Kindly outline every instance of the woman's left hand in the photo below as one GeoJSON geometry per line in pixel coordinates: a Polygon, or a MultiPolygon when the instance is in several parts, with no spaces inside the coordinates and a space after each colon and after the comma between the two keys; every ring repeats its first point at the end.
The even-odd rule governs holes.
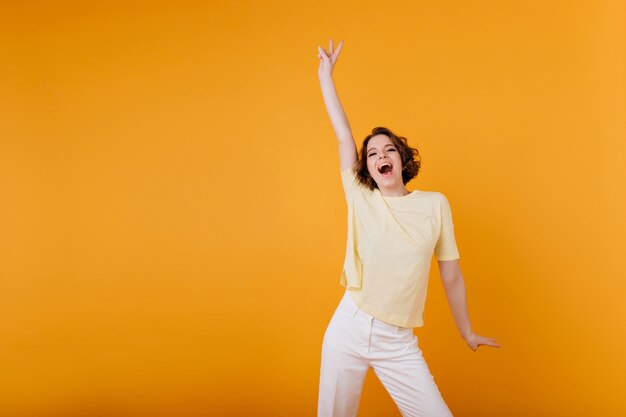
{"type": "Polygon", "coordinates": [[[477,350],[479,346],[483,345],[495,347],[501,347],[501,345],[497,343],[495,338],[488,338],[477,334],[471,333],[470,335],[464,338],[468,345],[473,351],[477,350]]]}

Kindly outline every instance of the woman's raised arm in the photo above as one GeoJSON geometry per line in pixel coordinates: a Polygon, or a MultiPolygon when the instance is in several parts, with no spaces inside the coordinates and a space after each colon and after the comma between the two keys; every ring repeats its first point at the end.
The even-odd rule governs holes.
{"type": "Polygon", "coordinates": [[[349,123],[339,99],[332,76],[333,69],[343,45],[343,41],[340,42],[336,50],[333,50],[333,41],[329,40],[329,52],[318,46],[318,57],[320,60],[318,71],[322,93],[327,111],[337,137],[338,141],[340,164],[340,169],[343,170],[354,165],[358,159],[357,154],[356,146],[349,123]]]}

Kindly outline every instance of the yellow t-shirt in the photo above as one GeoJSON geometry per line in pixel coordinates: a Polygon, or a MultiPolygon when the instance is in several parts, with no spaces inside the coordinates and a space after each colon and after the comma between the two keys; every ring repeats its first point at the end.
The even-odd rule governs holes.
{"type": "Polygon", "coordinates": [[[429,272],[433,252],[439,261],[459,259],[459,253],[456,244],[450,207],[447,198],[440,192],[415,190],[402,197],[384,197],[376,187],[373,191],[358,181],[352,167],[340,171],[348,210],[348,222],[346,254],[340,283],[347,288],[354,301],[363,311],[385,322],[408,328],[423,326],[423,312],[426,296],[429,272]]]}

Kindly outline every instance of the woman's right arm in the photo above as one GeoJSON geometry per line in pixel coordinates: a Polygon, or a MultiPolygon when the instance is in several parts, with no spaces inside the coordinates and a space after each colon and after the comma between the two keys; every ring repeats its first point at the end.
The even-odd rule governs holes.
{"type": "Polygon", "coordinates": [[[318,47],[318,56],[320,60],[318,71],[322,93],[327,111],[337,137],[341,170],[351,167],[358,161],[356,146],[349,123],[339,99],[332,77],[332,71],[343,45],[343,41],[340,42],[336,50],[333,51],[333,43],[331,39],[329,43],[329,52],[327,53],[322,47],[318,47]]]}

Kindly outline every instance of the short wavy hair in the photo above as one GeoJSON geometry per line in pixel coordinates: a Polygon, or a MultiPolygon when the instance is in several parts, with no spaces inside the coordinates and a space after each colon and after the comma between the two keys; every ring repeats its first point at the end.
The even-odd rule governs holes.
{"type": "Polygon", "coordinates": [[[401,156],[402,166],[402,175],[403,183],[406,184],[412,179],[417,176],[421,165],[421,157],[418,150],[409,146],[407,139],[394,133],[389,129],[385,127],[375,127],[367,137],[363,140],[363,144],[360,152],[358,164],[356,170],[357,180],[372,190],[379,187],[369,173],[367,166],[367,145],[371,138],[377,135],[383,134],[390,138],[398,150],[401,156]]]}

